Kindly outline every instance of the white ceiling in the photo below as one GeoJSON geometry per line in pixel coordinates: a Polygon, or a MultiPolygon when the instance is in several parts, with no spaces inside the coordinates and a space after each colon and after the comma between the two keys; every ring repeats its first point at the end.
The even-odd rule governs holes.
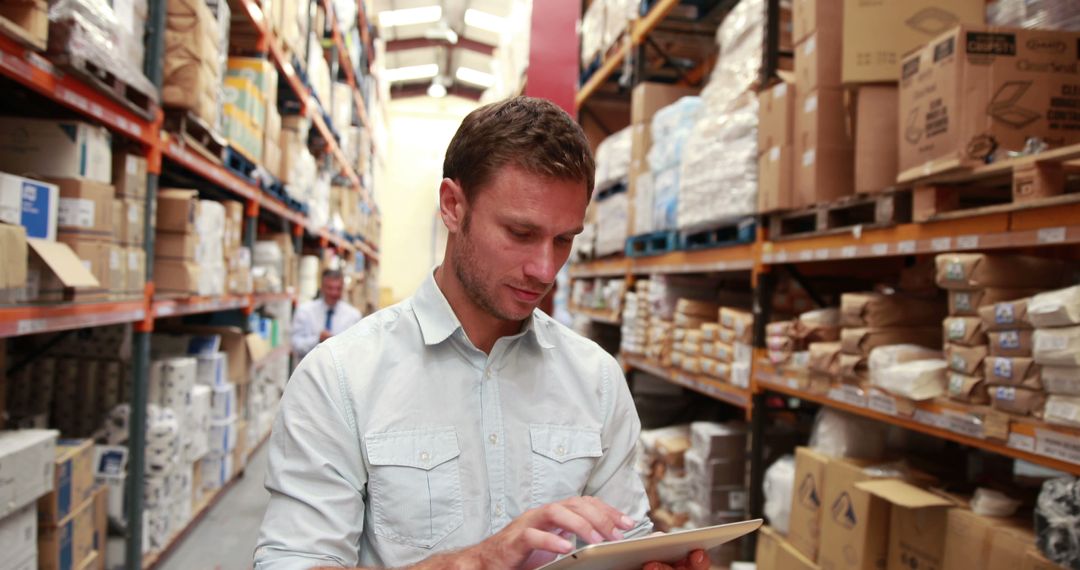
{"type": "MultiPolygon", "coordinates": [[[[393,10],[441,5],[443,17],[460,38],[495,46],[499,43],[499,35],[464,24],[464,12],[470,8],[486,12],[499,17],[508,17],[512,2],[505,0],[373,0],[376,23],[378,13],[385,10],[393,10]]],[[[432,47],[384,53],[386,69],[425,64],[438,63],[443,74],[452,79],[459,65],[487,72],[490,71],[491,57],[475,51],[461,48],[449,49],[432,47]],[[449,56],[449,69],[445,68],[449,56]]],[[[434,23],[380,28],[380,36],[388,42],[405,39],[424,38],[425,32],[434,27],[434,23]]],[[[430,82],[430,80],[420,80],[417,82],[430,82]]]]}

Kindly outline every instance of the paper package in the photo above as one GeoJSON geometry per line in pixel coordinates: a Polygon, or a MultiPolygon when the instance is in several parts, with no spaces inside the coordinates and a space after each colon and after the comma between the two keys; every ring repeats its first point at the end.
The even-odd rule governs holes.
{"type": "Polygon", "coordinates": [[[1066,281],[1069,271],[1067,265],[1060,261],[1029,256],[974,253],[948,253],[939,255],[935,259],[937,272],[936,281],[939,286],[946,289],[1015,288],[1047,288],[1057,286],[1066,281]]]}
{"type": "Polygon", "coordinates": [[[988,390],[994,408],[1008,413],[1020,415],[1041,415],[1046,396],[1042,390],[1013,386],[993,386],[988,390]]]}
{"type": "Polygon", "coordinates": [[[995,331],[1032,328],[1027,316],[1030,298],[1025,297],[1009,301],[1004,301],[978,308],[978,313],[987,331],[995,331]]]}
{"type": "Polygon", "coordinates": [[[1041,378],[1043,387],[1047,393],[1074,396],[1080,396],[1080,367],[1070,367],[1044,366],[1041,370],[1041,378]]]}
{"type": "Polygon", "coordinates": [[[844,328],[841,332],[841,343],[843,352],[851,354],[869,355],[871,350],[880,346],[899,344],[914,344],[929,347],[941,347],[942,333],[940,326],[928,327],[865,328],[844,328]]]}
{"type": "Polygon", "coordinates": [[[1034,296],[1028,304],[1028,319],[1036,328],[1063,327],[1080,325],[1080,285],[1043,293],[1034,296]]]}
{"type": "Polygon", "coordinates": [[[1036,362],[1043,365],[1060,366],[1069,366],[1073,367],[1080,366],[1080,326],[1049,329],[1036,329],[1033,334],[1033,354],[1036,362]]]}
{"type": "Polygon", "coordinates": [[[1044,368],[1034,362],[1032,358],[1016,357],[987,356],[984,366],[984,376],[989,385],[999,385],[1018,386],[1031,389],[1043,389],[1043,372],[1044,368]]]}
{"type": "Polygon", "coordinates": [[[841,296],[841,324],[845,327],[870,327],[879,328],[934,325],[940,322],[946,314],[946,308],[941,302],[899,295],[889,295],[874,293],[846,293],[841,296]]]}

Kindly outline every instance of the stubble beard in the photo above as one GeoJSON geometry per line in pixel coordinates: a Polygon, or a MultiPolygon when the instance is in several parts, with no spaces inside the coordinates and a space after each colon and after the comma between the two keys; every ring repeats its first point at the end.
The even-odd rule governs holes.
{"type": "Polygon", "coordinates": [[[467,297],[477,306],[495,318],[507,321],[520,321],[529,315],[520,317],[506,313],[497,306],[495,292],[490,290],[481,270],[482,264],[477,255],[470,238],[469,231],[469,220],[467,216],[462,226],[461,240],[460,238],[453,265],[455,274],[467,297]]]}

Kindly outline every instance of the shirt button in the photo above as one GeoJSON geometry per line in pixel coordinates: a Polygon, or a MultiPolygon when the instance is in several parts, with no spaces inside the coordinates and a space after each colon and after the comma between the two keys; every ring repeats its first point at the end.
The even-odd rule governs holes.
{"type": "Polygon", "coordinates": [[[485,370],[484,374],[484,378],[487,379],[491,379],[491,374],[490,370],[485,370]]]}
{"type": "Polygon", "coordinates": [[[497,516],[502,516],[504,513],[502,503],[501,505],[501,502],[496,504],[495,508],[495,512],[497,516]]]}
{"type": "Polygon", "coordinates": [[[498,442],[498,438],[497,434],[492,433],[489,437],[489,440],[492,445],[496,445],[498,442]]]}
{"type": "Polygon", "coordinates": [[[567,449],[563,446],[558,446],[555,451],[556,455],[561,456],[565,455],[567,449]]]}
{"type": "Polygon", "coordinates": [[[423,462],[428,462],[430,459],[430,454],[425,451],[420,453],[420,460],[423,462]]]}

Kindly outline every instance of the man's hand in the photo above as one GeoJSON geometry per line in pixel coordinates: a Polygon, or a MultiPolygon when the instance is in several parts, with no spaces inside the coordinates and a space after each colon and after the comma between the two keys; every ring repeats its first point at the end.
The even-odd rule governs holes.
{"type": "Polygon", "coordinates": [[[688,555],[684,560],[678,562],[673,565],[657,562],[651,562],[643,566],[642,570],[709,570],[711,566],[711,562],[709,558],[703,550],[695,550],[688,555]]]}
{"type": "Polygon", "coordinates": [[[320,333],[319,340],[319,342],[322,342],[332,337],[333,336],[331,332],[325,330],[320,333]]]}
{"type": "Polygon", "coordinates": [[[531,570],[551,561],[558,555],[570,553],[574,548],[569,539],[575,535],[590,544],[613,540],[623,540],[623,531],[632,529],[636,523],[621,512],[593,497],[574,497],[560,502],[546,505],[526,512],[493,536],[473,547],[451,556],[458,559],[459,565],[448,565],[443,567],[487,569],[495,570],[512,569],[531,570]]]}

